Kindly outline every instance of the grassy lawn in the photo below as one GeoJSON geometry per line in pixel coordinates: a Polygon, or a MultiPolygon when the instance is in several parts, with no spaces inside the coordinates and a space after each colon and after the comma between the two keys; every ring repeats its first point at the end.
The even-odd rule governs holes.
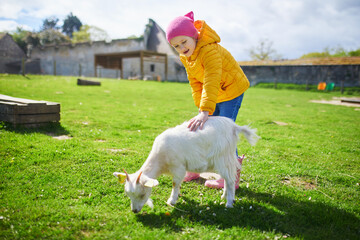
{"type": "Polygon", "coordinates": [[[221,191],[204,187],[200,182],[182,183],[181,195],[175,209],[166,205],[172,186],[171,177],[163,176],[158,179],[160,183],[153,191],[154,208],[144,207],[141,213],[133,214],[130,209],[130,201],[124,194],[123,187],[111,173],[125,169],[130,173],[134,172],[142,165],[151,149],[154,138],[168,128],[178,125],[194,116],[197,112],[191,97],[190,86],[186,84],[102,79],[100,87],[76,86],[76,77],[31,76],[0,75],[0,93],[16,97],[61,102],[61,124],[37,129],[15,129],[4,123],[0,123],[0,239],[7,239],[286,239],[359,239],[360,231],[360,112],[357,108],[312,103],[308,100],[330,99],[340,93],[328,93],[252,88],[247,91],[237,121],[239,125],[251,124],[262,138],[254,148],[244,141],[238,144],[239,152],[245,154],[240,186],[236,193],[236,202],[233,209],[226,209],[220,198],[221,191]],[[60,140],[53,137],[65,135],[72,139],[60,140]]]}

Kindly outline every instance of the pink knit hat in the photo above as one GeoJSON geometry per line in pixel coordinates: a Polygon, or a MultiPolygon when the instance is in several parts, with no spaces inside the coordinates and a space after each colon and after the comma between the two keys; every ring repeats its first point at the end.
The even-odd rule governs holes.
{"type": "Polygon", "coordinates": [[[194,14],[192,11],[183,16],[180,16],[171,21],[167,28],[166,35],[169,44],[171,39],[177,36],[187,36],[195,38],[197,37],[198,33],[197,29],[194,26],[194,14]]]}

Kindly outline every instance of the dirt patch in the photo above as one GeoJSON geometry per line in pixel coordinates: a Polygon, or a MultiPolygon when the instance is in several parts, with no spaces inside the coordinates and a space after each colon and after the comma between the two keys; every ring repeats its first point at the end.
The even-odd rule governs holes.
{"type": "Polygon", "coordinates": [[[292,186],[302,188],[308,190],[312,189],[316,189],[317,185],[317,180],[310,179],[303,177],[284,177],[282,181],[281,181],[283,184],[292,186]]]}
{"type": "Polygon", "coordinates": [[[129,149],[125,149],[111,148],[107,148],[109,149],[104,149],[102,150],[109,151],[111,153],[116,154],[127,155],[131,154],[138,153],[137,151],[129,149]]]}
{"type": "Polygon", "coordinates": [[[72,139],[72,137],[65,135],[62,135],[58,136],[53,136],[54,139],[61,140],[65,140],[72,139]]]}
{"type": "Polygon", "coordinates": [[[360,108],[360,104],[358,103],[345,102],[341,100],[345,100],[352,99],[350,100],[360,101],[360,98],[356,97],[352,98],[345,98],[333,97],[333,99],[331,100],[310,100],[310,102],[315,103],[327,104],[336,105],[351,107],[356,107],[360,108]]]}
{"type": "Polygon", "coordinates": [[[277,121],[270,121],[265,124],[275,124],[281,126],[285,126],[290,125],[288,123],[277,121]]]}
{"type": "Polygon", "coordinates": [[[280,126],[287,126],[288,124],[288,123],[276,121],[274,121],[274,123],[280,126]]]}
{"type": "Polygon", "coordinates": [[[113,153],[123,152],[126,150],[122,149],[118,149],[113,148],[109,149],[105,149],[113,153]]]}
{"type": "Polygon", "coordinates": [[[44,134],[47,134],[45,135],[52,137],[54,139],[61,140],[65,140],[72,139],[73,137],[66,135],[59,135],[55,133],[51,132],[48,132],[44,134]]]}

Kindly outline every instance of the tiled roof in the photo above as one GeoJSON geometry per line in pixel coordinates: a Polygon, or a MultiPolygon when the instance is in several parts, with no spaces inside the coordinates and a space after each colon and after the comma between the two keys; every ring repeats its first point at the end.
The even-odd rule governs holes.
{"type": "Polygon", "coordinates": [[[257,61],[240,61],[238,62],[240,66],[266,66],[291,65],[360,65],[360,57],[333,57],[331,58],[311,58],[305,59],[283,60],[279,60],[257,61]]]}
{"type": "Polygon", "coordinates": [[[0,33],[0,39],[2,39],[5,35],[6,37],[6,33],[0,33]]]}

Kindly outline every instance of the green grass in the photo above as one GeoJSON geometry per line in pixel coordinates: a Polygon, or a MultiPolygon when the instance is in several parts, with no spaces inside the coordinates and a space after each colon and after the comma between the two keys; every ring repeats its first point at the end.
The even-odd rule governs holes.
{"type": "Polygon", "coordinates": [[[140,214],[133,214],[130,209],[130,201],[124,194],[123,187],[111,173],[125,169],[129,172],[134,172],[141,166],[151,149],[153,141],[158,134],[193,117],[198,112],[193,104],[189,84],[101,79],[102,87],[76,87],[76,77],[32,76],[0,75],[0,93],[16,97],[61,102],[61,125],[52,125],[38,129],[14,129],[4,122],[0,127],[0,239],[244,239],[358,239],[360,232],[359,184],[360,180],[360,112],[357,108],[311,103],[311,99],[330,99],[340,93],[328,93],[252,88],[247,91],[237,121],[239,125],[251,124],[262,138],[254,148],[245,142],[239,143],[239,152],[248,156],[244,162],[240,187],[236,194],[236,202],[233,209],[225,209],[219,190],[206,188],[199,182],[182,183],[181,195],[175,209],[166,205],[171,189],[171,178],[167,176],[159,177],[159,186],[153,189],[154,210],[145,206],[140,214]],[[54,140],[53,135],[66,135],[73,138],[66,140],[54,140]],[[274,122],[283,122],[289,125],[279,125],[274,122]]]}

